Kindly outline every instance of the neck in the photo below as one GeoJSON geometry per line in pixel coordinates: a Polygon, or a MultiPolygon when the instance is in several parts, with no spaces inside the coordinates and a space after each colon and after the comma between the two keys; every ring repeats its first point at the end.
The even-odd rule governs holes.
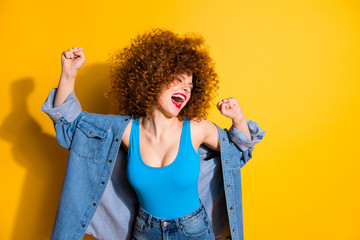
{"type": "Polygon", "coordinates": [[[150,119],[145,117],[140,119],[140,125],[141,127],[148,135],[157,140],[160,140],[167,132],[171,132],[173,131],[169,131],[174,127],[178,129],[181,125],[181,121],[176,117],[167,117],[164,115],[155,111],[154,113],[153,111],[153,118],[150,119]]]}

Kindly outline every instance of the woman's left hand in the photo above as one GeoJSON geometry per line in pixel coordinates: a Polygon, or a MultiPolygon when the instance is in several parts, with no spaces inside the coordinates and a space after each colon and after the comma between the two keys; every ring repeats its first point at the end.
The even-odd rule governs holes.
{"type": "Polygon", "coordinates": [[[218,102],[217,107],[221,113],[223,115],[232,119],[233,125],[236,128],[246,134],[250,142],[252,140],[251,135],[242,109],[238,102],[235,98],[227,98],[218,102]]]}
{"type": "Polygon", "coordinates": [[[239,122],[245,119],[244,113],[241,107],[238,102],[235,98],[231,97],[232,98],[227,98],[222,100],[217,103],[217,107],[221,114],[232,119],[233,121],[238,122],[239,122]]]}

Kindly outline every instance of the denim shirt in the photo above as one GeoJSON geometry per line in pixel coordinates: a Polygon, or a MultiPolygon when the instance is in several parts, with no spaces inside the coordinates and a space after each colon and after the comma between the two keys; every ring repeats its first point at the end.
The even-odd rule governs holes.
{"type": "MultiPolygon", "coordinates": [[[[69,158],[56,217],[52,232],[51,239],[81,239],[85,233],[92,235],[99,239],[111,240],[120,239],[130,239],[139,204],[135,193],[128,181],[126,175],[127,152],[121,145],[122,136],[132,116],[118,115],[105,115],[82,112],[80,104],[73,91],[62,105],[53,108],[56,89],[53,89],[41,109],[53,120],[57,139],[60,145],[69,150],[69,158]]],[[[241,173],[240,168],[245,165],[252,156],[254,145],[263,139],[265,133],[254,121],[246,120],[251,134],[251,142],[244,133],[232,126],[229,131],[218,127],[219,136],[220,152],[213,151],[202,144],[199,149],[201,169],[198,184],[199,196],[211,220],[216,239],[228,239],[239,240],[243,239],[242,195],[241,184],[241,173]]]]}

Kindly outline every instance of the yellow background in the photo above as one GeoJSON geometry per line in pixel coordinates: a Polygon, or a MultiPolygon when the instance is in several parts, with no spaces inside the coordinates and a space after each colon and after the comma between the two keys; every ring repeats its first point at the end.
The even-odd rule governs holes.
{"type": "MultiPolygon", "coordinates": [[[[49,91],[57,85],[61,69],[60,56],[63,51],[75,46],[82,46],[88,59],[78,74],[76,91],[84,110],[101,113],[108,113],[108,103],[102,96],[108,80],[108,68],[105,62],[109,53],[128,44],[131,38],[153,27],[163,27],[179,33],[196,32],[203,35],[210,47],[210,52],[215,60],[221,84],[217,100],[232,96],[237,98],[244,110],[246,118],[256,121],[266,132],[265,139],[256,146],[252,160],[242,169],[243,179],[244,231],[246,240],[319,239],[360,239],[360,156],[359,151],[360,81],[360,1],[307,0],[271,1],[246,0],[240,1],[88,1],[8,1],[0,1],[0,22],[1,26],[0,51],[1,106],[0,127],[1,160],[0,239],[48,239],[55,216],[67,159],[67,151],[57,145],[52,123],[40,109],[49,91]]],[[[223,127],[229,127],[230,121],[223,118],[214,108],[209,118],[223,127]]]]}

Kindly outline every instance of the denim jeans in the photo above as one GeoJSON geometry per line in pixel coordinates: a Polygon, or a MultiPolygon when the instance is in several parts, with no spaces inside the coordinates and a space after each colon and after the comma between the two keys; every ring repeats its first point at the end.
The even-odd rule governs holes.
{"type": "Polygon", "coordinates": [[[140,206],[137,218],[136,219],[133,234],[133,240],[189,240],[187,239],[196,240],[215,240],[215,238],[211,225],[209,218],[204,207],[202,203],[201,203],[198,209],[182,217],[173,219],[163,219],[157,218],[153,216],[148,213],[140,206]]]}

